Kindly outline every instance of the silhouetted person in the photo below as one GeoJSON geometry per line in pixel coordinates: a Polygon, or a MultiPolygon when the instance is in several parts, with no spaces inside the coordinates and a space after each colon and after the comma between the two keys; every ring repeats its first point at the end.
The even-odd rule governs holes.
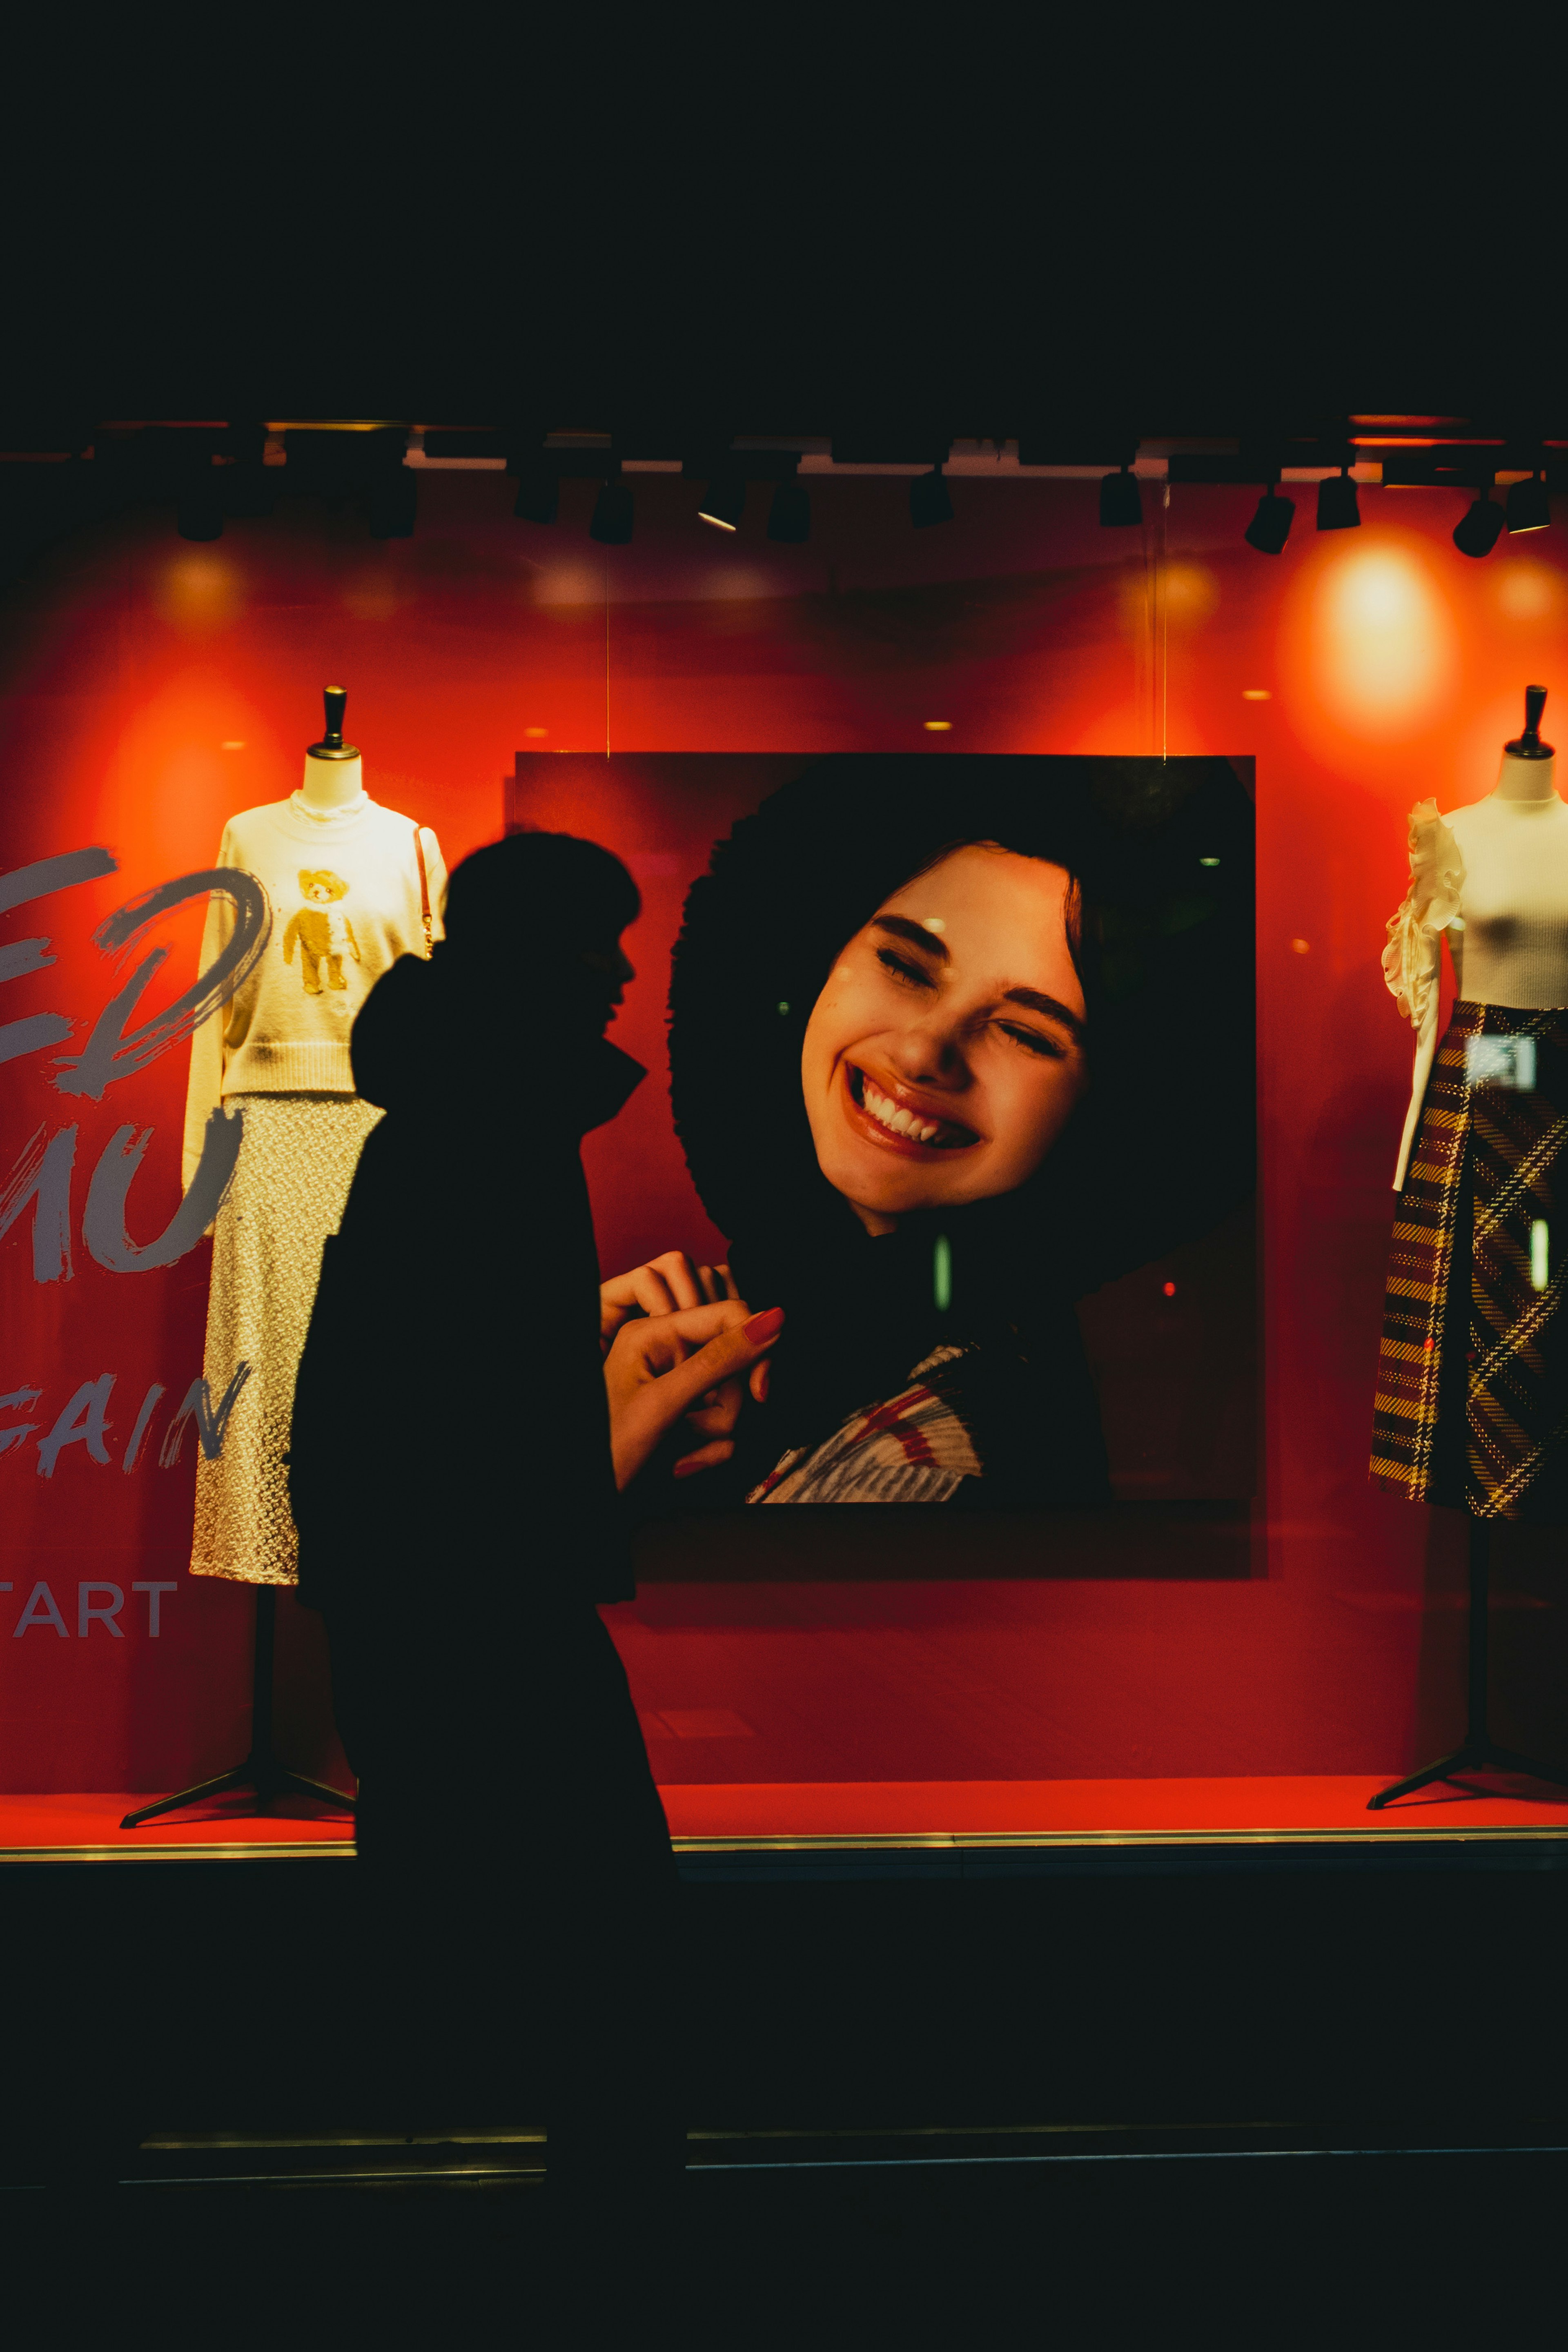
{"type": "Polygon", "coordinates": [[[550,2173],[590,2188],[674,2176],[685,2147],[669,2073],[675,1873],[666,1822],[619,1659],[594,1603],[633,1594],[611,1454],[599,1333],[598,1270],[579,1141],[618,1111],[644,1073],[603,1035],[630,971],[618,936],[640,908],[634,883],[607,851],[564,835],[521,835],[479,851],[450,877],[445,940],[428,960],[401,960],[374,990],[353,1033],[355,1086],[386,1114],[366,1142],[339,1234],[330,1242],[296,1393],[291,1475],[304,1598],[325,1612],[339,1728],[360,1785],[358,1845],[374,1910],[373,1959],[392,2005],[383,2051],[392,2087],[416,2050],[483,2019],[479,2060],[497,2103],[515,2061],[531,2085],[545,2073],[550,2173]]]}

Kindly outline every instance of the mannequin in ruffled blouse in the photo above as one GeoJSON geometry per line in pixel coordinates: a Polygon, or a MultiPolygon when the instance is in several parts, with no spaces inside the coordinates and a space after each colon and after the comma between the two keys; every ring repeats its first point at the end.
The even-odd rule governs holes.
{"type": "Polygon", "coordinates": [[[1394,1183],[1402,1191],[1436,1045],[1441,939],[1447,935],[1458,993],[1468,1002],[1525,1009],[1568,1009],[1568,809],[1556,790],[1554,751],[1538,734],[1547,690],[1533,686],[1527,690],[1525,733],[1505,746],[1498,783],[1489,796],[1441,817],[1433,800],[1418,803],[1409,817],[1411,892],[1391,924],[1383,962],[1387,983],[1417,1032],[1414,1083],[1394,1183]]]}
{"type": "Polygon", "coordinates": [[[1469,1648],[1468,1723],[1460,1748],[1373,1797],[1372,1809],[1458,1773],[1498,1770],[1562,1782],[1560,1772],[1496,1745],[1488,1733],[1488,1613],[1491,1524],[1503,1518],[1568,1524],[1568,1317],[1563,1310],[1568,1255],[1568,809],[1556,793],[1554,753],[1538,731],[1547,689],[1528,688],[1524,733],[1505,746],[1498,782],[1489,796],[1443,817],[1428,799],[1409,818],[1410,891],[1389,926],[1384,975],[1417,1036],[1414,1084],[1394,1180],[1396,1193],[1370,1465],[1373,1481],[1386,1491],[1464,1510],[1469,1521],[1469,1648]],[[1438,1039],[1441,940],[1447,935],[1458,991],[1447,1033],[1438,1039]]]}

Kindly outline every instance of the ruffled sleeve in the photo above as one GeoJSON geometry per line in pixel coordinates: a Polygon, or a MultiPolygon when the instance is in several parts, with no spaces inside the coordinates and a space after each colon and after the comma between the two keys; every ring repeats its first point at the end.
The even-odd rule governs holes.
{"type": "Polygon", "coordinates": [[[1410,884],[1405,898],[1387,925],[1387,941],[1381,959],[1385,981],[1401,1011],[1418,1031],[1423,1027],[1437,981],[1439,936],[1446,928],[1460,919],[1465,867],[1454,834],[1439,817],[1434,798],[1417,803],[1410,814],[1408,834],[1410,884]]]}

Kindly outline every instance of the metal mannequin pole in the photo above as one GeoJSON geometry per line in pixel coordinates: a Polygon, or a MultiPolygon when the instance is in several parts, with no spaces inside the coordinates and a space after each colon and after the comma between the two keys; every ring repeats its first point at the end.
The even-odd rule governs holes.
{"type": "Polygon", "coordinates": [[[127,1814],[120,1825],[127,1829],[204,1800],[237,1790],[252,1790],[258,1801],[254,1810],[261,1813],[276,1797],[292,1795],[327,1801],[338,1808],[353,1811],[354,1800],[337,1790],[291,1772],[279,1762],[273,1742],[273,1701],[276,1623],[276,1588],[268,1584],[257,1587],[252,1696],[252,1727],[249,1752],[240,1766],[127,1814]]]}
{"type": "Polygon", "coordinates": [[[1466,1773],[1490,1770],[1528,1776],[1559,1787],[1568,1787],[1568,1773],[1494,1744],[1489,1732],[1489,1595],[1491,1523],[1472,1517],[1469,1524],[1468,1706],[1466,1733],[1460,1748],[1377,1793],[1369,1801],[1368,1810],[1381,1810],[1397,1799],[1431,1784],[1466,1773]]]}

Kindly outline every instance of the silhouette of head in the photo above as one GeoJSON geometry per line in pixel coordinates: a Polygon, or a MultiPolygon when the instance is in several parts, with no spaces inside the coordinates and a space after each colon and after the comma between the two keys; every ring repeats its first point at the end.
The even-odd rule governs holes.
{"type": "Polygon", "coordinates": [[[446,960],[493,979],[510,994],[525,981],[529,1001],[545,1019],[565,1028],[602,1034],[634,971],[620,945],[621,933],[641,912],[640,896],[624,865],[600,845],[565,834],[521,832],[478,850],[459,864],[448,880],[445,908],[446,960]]]}

